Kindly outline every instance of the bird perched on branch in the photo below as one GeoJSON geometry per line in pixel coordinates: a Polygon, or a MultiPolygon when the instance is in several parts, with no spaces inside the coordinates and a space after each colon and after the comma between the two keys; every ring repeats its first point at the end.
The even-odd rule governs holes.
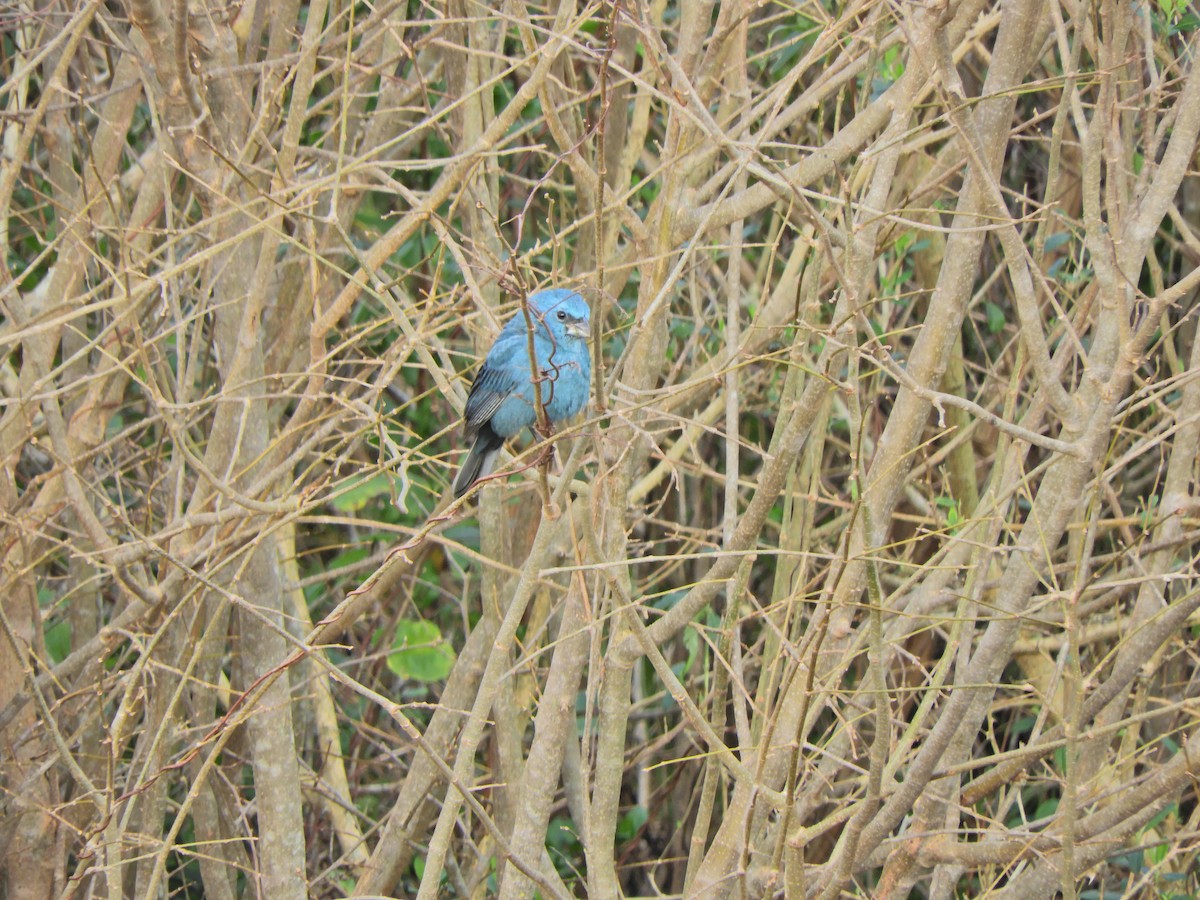
{"type": "Polygon", "coordinates": [[[548,289],[528,297],[529,320],[521,309],[503,327],[488,353],[471,387],[464,412],[465,436],[473,444],[452,485],[455,498],[462,496],[476,481],[492,472],[497,456],[505,441],[538,422],[537,397],[533,380],[536,376],[546,420],[552,425],[574,417],[585,407],[590,389],[591,363],[587,340],[589,332],[589,306],[578,293],[564,289],[548,289]],[[537,368],[531,367],[529,352],[530,323],[533,328],[533,345],[537,368]]]}

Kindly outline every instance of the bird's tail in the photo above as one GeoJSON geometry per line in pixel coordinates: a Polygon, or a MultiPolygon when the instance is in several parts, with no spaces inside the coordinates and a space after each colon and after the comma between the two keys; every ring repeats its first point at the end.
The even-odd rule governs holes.
{"type": "Polygon", "coordinates": [[[498,442],[490,435],[482,433],[476,439],[453,482],[453,492],[456,499],[464,494],[477,480],[490,474],[495,464],[496,458],[503,444],[502,439],[498,442]]]}

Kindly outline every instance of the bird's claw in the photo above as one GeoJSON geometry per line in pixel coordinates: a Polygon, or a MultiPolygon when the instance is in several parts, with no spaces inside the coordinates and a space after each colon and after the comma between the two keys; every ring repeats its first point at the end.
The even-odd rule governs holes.
{"type": "Polygon", "coordinates": [[[551,443],[545,446],[540,452],[535,462],[535,467],[548,467],[555,461],[555,445],[551,443]]]}

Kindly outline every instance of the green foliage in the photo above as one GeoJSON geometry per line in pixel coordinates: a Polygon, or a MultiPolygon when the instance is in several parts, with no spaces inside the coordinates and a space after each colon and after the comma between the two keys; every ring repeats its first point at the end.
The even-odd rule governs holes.
{"type": "Polygon", "coordinates": [[[1156,0],[1157,6],[1159,13],[1177,27],[1185,14],[1189,12],[1190,4],[1187,0],[1156,0]]]}
{"type": "Polygon", "coordinates": [[[791,70],[809,48],[821,29],[819,23],[802,13],[795,13],[771,29],[767,37],[767,46],[757,62],[759,66],[764,66],[766,75],[772,82],[780,80],[791,70]]]}
{"type": "Polygon", "coordinates": [[[618,821],[616,833],[618,840],[625,841],[633,840],[646,824],[649,818],[649,813],[647,809],[641,806],[632,806],[625,811],[618,821]]]}
{"type": "Polygon", "coordinates": [[[434,623],[423,620],[401,619],[396,625],[391,651],[387,655],[387,666],[398,676],[424,682],[440,681],[446,678],[452,669],[456,658],[455,652],[444,640],[439,629],[434,623]]]}
{"type": "Polygon", "coordinates": [[[989,333],[993,335],[999,335],[1003,332],[1007,323],[1007,317],[1003,308],[998,304],[992,301],[986,301],[984,305],[986,316],[986,322],[989,333]]]}
{"type": "Polygon", "coordinates": [[[959,501],[952,497],[946,496],[940,496],[935,499],[935,505],[939,508],[945,510],[945,518],[946,526],[952,533],[957,530],[961,523],[961,514],[959,501]]]}
{"type": "Polygon", "coordinates": [[[333,504],[342,513],[355,513],[360,512],[374,501],[385,498],[390,499],[395,496],[399,481],[397,477],[389,473],[381,473],[374,475],[357,476],[333,498],[333,504]]]}
{"type": "Polygon", "coordinates": [[[60,620],[46,627],[44,638],[47,651],[53,664],[60,662],[69,655],[71,648],[71,632],[70,623],[65,620],[60,620]]]}
{"type": "Polygon", "coordinates": [[[580,875],[578,863],[584,856],[584,848],[581,842],[578,829],[572,820],[561,817],[555,817],[550,820],[546,835],[546,846],[560,876],[568,880],[576,878],[580,875]]]}

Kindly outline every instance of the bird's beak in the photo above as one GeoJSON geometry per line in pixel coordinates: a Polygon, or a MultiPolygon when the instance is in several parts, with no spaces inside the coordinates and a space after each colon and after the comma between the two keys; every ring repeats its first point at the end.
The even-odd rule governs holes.
{"type": "Polygon", "coordinates": [[[569,335],[583,339],[589,338],[589,334],[586,322],[577,321],[566,324],[565,329],[569,335]]]}

